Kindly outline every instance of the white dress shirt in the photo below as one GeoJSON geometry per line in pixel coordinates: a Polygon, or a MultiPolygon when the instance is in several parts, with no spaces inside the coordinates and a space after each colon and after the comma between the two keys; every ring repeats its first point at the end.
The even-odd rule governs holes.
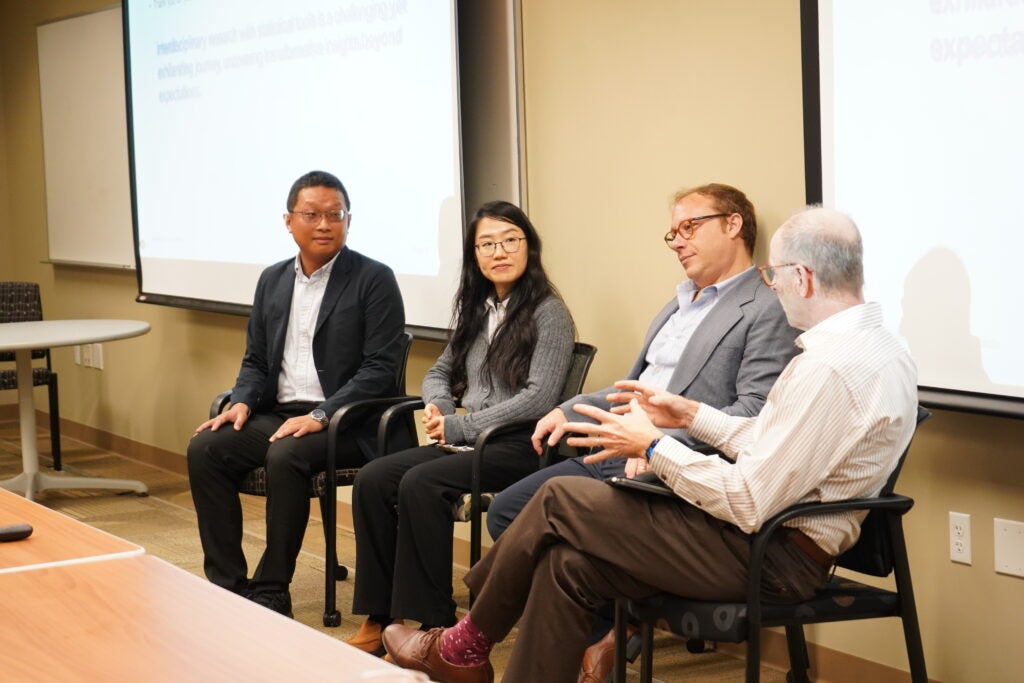
{"type": "MultiPolygon", "coordinates": [[[[882,327],[882,312],[877,302],[851,307],[826,319],[798,337],[797,344],[805,350],[790,362],[769,394],[762,412],[755,418],[729,416],[702,403],[688,432],[735,459],[735,463],[697,453],[668,437],[661,439],[651,458],[652,468],[680,497],[749,533],[758,530],[771,516],[794,504],[813,501],[827,502],[878,494],[913,434],[916,425],[917,369],[901,342],[882,327]]],[[[816,516],[791,522],[833,557],[851,547],[856,540],[864,512],[816,516]]]]}
{"type": "Polygon", "coordinates": [[[337,254],[332,260],[308,276],[304,275],[298,256],[295,263],[295,280],[281,368],[278,381],[277,402],[282,403],[298,401],[323,402],[325,397],[314,362],[312,343],[323,298],[333,267],[337,259],[337,254]]]}

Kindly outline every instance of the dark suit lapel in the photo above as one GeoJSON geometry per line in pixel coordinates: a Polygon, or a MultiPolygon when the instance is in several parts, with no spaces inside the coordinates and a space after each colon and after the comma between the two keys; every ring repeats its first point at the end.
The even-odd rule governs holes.
{"type": "Polygon", "coordinates": [[[352,252],[345,246],[338,256],[332,269],[318,314],[314,336],[319,333],[321,327],[328,318],[351,281],[350,273],[354,267],[352,252]]]}
{"type": "Polygon", "coordinates": [[[295,280],[294,259],[286,264],[274,285],[272,295],[267,297],[268,307],[267,327],[271,337],[272,346],[268,351],[268,357],[275,363],[279,363],[282,358],[290,313],[295,280]]]}
{"type": "Polygon", "coordinates": [[[684,393],[707,362],[726,335],[743,316],[741,306],[753,300],[759,276],[756,269],[745,275],[719,300],[693,333],[684,351],[666,390],[676,393],[684,393]]]}

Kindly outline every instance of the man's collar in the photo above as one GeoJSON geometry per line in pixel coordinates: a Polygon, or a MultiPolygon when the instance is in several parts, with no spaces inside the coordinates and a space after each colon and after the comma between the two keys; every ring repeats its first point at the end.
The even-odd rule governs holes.
{"type": "Polygon", "coordinates": [[[875,301],[852,306],[830,316],[812,327],[797,337],[796,342],[800,348],[807,348],[815,343],[818,339],[840,333],[845,333],[854,330],[881,327],[883,323],[883,318],[881,305],[875,301]]]}
{"type": "MultiPolygon", "coordinates": [[[[305,277],[311,278],[318,273],[322,271],[324,278],[329,278],[333,270],[333,268],[344,248],[343,248],[329,261],[322,267],[314,271],[308,276],[305,277]]],[[[297,254],[293,266],[296,273],[305,276],[302,267],[301,258],[301,254],[297,254]]]]}

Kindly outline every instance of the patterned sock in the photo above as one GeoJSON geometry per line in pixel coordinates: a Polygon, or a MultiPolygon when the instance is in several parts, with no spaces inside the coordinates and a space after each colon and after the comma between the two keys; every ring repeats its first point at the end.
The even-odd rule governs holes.
{"type": "Polygon", "coordinates": [[[495,643],[474,624],[468,614],[454,626],[444,631],[439,646],[440,654],[445,661],[458,666],[478,666],[483,664],[487,661],[489,654],[495,643]]]}

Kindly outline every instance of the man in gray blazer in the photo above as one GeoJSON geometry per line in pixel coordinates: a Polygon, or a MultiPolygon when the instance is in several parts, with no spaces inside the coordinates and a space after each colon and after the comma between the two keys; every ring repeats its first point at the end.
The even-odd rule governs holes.
{"type": "MultiPolygon", "coordinates": [[[[299,248],[299,255],[268,267],[260,276],[248,325],[246,350],[231,398],[229,410],[199,426],[187,449],[189,475],[203,549],[205,574],[214,583],[283,614],[291,614],[290,583],[309,516],[309,476],[325,468],[328,423],[333,411],[352,401],[387,395],[395,390],[394,379],[404,351],[404,306],[395,276],[388,267],[345,247],[350,218],[348,193],[336,176],[316,170],[297,179],[289,192],[284,223],[299,248]],[[247,580],[247,565],[242,549],[242,514],[237,487],[246,473],[262,465],[267,471],[266,549],[251,581],[247,580]]],[[[362,465],[373,455],[376,420],[367,420],[364,426],[345,434],[337,456],[338,467],[362,465]]]]}
{"type": "MultiPolygon", "coordinates": [[[[756,236],[755,208],[740,190],[726,185],[710,184],[678,192],[674,198],[670,229],[663,239],[676,254],[689,279],[677,286],[677,297],[663,308],[650,325],[642,350],[626,376],[719,408],[731,416],[757,416],[781,371],[798,350],[794,342],[799,331],[789,325],[776,295],[763,284],[752,259],[756,236]]],[[[501,535],[544,482],[558,476],[584,476],[599,479],[640,473],[640,460],[609,459],[587,465],[580,456],[543,469],[499,493],[487,511],[487,526],[494,540],[501,535]]],[[[552,447],[562,439],[566,422],[589,420],[571,409],[583,403],[609,410],[607,395],[618,391],[612,386],[590,394],[576,396],[556,408],[538,422],[532,439],[536,450],[541,454],[545,438],[552,447]]],[[[610,664],[610,641],[596,645],[584,660],[584,673],[597,679],[610,664]]],[[[665,432],[690,446],[699,443],[682,429],[665,432]]]]}

